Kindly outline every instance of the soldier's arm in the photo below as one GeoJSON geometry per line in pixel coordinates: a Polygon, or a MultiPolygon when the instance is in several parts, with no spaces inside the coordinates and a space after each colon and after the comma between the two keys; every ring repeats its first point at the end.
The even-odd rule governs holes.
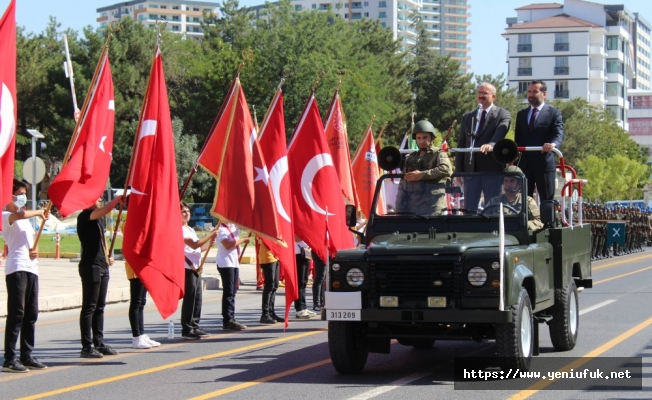
{"type": "MultiPolygon", "coordinates": [[[[430,169],[422,172],[424,173],[422,179],[427,180],[440,180],[445,178],[449,178],[452,174],[452,170],[449,158],[447,154],[443,152],[439,152],[438,161],[437,165],[430,169]]],[[[437,158],[435,156],[435,161],[437,158]]]]}

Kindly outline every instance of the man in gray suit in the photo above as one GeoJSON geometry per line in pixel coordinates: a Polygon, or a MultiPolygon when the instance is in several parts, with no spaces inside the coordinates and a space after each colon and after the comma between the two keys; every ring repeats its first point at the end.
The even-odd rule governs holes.
{"type": "MultiPolygon", "coordinates": [[[[504,171],[504,165],[499,163],[488,153],[493,150],[493,145],[498,141],[504,139],[510,127],[511,117],[507,110],[493,104],[496,97],[496,89],[494,85],[488,82],[483,82],[478,86],[477,93],[478,108],[463,115],[460,133],[458,140],[458,148],[479,148],[482,152],[468,153],[457,153],[455,161],[456,172],[500,172],[504,171]]],[[[493,180],[486,178],[466,178],[464,195],[465,199],[465,209],[477,210],[482,192],[486,201],[500,194],[500,178],[493,180]]]]}
{"type": "Polygon", "coordinates": [[[515,141],[518,146],[542,147],[542,152],[523,152],[518,165],[522,170],[528,182],[528,195],[533,196],[535,184],[539,195],[539,200],[553,200],[555,192],[555,158],[551,150],[560,146],[564,136],[564,130],[561,112],[557,109],[545,103],[547,87],[544,81],[534,80],[528,85],[528,100],[530,106],[518,112],[515,130],[515,141]]]}

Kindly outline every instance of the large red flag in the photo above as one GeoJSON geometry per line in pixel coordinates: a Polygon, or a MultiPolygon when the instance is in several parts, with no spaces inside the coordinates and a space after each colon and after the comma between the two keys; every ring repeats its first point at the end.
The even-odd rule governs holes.
{"type": "Polygon", "coordinates": [[[131,189],[128,205],[128,216],[124,231],[123,254],[151,295],[161,315],[165,319],[176,311],[179,299],[183,298],[185,277],[184,266],[184,245],[180,212],[174,142],[168,99],[160,51],[157,47],[144,102],[143,113],[135,146],[129,182],[131,189]]]}
{"type": "MultiPolygon", "coordinates": [[[[11,202],[14,171],[15,148],[15,141],[17,118],[16,79],[16,1],[12,0],[0,21],[0,67],[0,177],[2,181],[0,188],[0,208],[11,202]]],[[[3,224],[0,220],[0,230],[3,224]]]]}
{"type": "Polygon", "coordinates": [[[326,215],[328,211],[328,230],[329,234],[328,245],[330,255],[334,255],[337,250],[353,247],[353,237],[345,223],[345,212],[344,203],[341,193],[332,189],[340,187],[332,158],[328,148],[317,104],[312,93],[298,123],[295,132],[288,149],[288,160],[292,191],[292,209],[295,233],[311,247],[323,261],[327,261],[325,241],[326,235],[326,215]]]}
{"type": "Polygon", "coordinates": [[[87,107],[83,109],[77,135],[73,135],[74,145],[71,152],[71,157],[49,187],[48,192],[50,199],[64,217],[76,211],[88,208],[102,195],[108,181],[110,170],[114,132],[114,119],[115,115],[113,81],[106,47],[98,64],[99,71],[94,85],[88,95],[87,107]]]}
{"type": "Polygon", "coordinates": [[[296,261],[294,245],[294,231],[292,221],[292,207],[290,178],[288,172],[287,147],[285,133],[283,97],[279,88],[273,99],[262,127],[259,139],[262,152],[268,168],[270,181],[278,215],[279,230],[286,246],[281,245],[275,242],[263,239],[266,245],[279,260],[282,273],[285,279],[286,310],[285,314],[286,326],[289,319],[289,311],[293,301],[298,298],[296,261]]]}
{"type": "Polygon", "coordinates": [[[269,183],[269,178],[256,135],[255,126],[249,110],[247,102],[238,77],[236,76],[232,91],[228,93],[224,112],[210,135],[198,160],[199,165],[216,178],[217,185],[211,214],[220,219],[231,221],[263,238],[275,240],[281,237],[277,224],[276,209],[269,183]]]}
{"type": "Polygon", "coordinates": [[[349,204],[354,204],[358,208],[358,200],[356,192],[356,185],[351,168],[350,152],[346,124],[346,120],[338,90],[336,90],[331,101],[327,114],[324,129],[329,150],[332,157],[333,161],[341,187],[342,193],[349,204]]]}
{"type": "MultiPolygon", "coordinates": [[[[362,212],[368,219],[369,217],[371,208],[376,187],[376,183],[379,177],[379,168],[377,160],[376,146],[375,146],[372,129],[370,123],[364,136],[357,149],[352,162],[352,169],[362,212]]],[[[377,210],[384,214],[386,209],[381,195],[378,203],[377,210]]]]}

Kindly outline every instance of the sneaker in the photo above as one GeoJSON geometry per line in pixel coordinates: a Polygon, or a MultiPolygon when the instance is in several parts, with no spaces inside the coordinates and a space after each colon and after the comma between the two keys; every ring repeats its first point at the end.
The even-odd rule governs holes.
{"type": "Polygon", "coordinates": [[[317,314],[314,312],[310,310],[306,309],[305,311],[309,314],[307,315],[310,315],[310,317],[315,317],[317,314]]]}
{"type": "Polygon", "coordinates": [[[277,322],[284,323],[285,321],[285,319],[275,314],[270,314],[271,318],[272,318],[277,322]]]}
{"type": "Polygon", "coordinates": [[[29,369],[44,369],[48,368],[47,366],[34,357],[30,357],[30,358],[23,360],[21,360],[22,365],[28,368],[29,369]]]}
{"type": "Polygon", "coordinates": [[[321,311],[321,307],[317,305],[313,307],[313,311],[317,313],[320,313],[321,311]]]}
{"type": "Polygon", "coordinates": [[[188,340],[196,340],[200,339],[200,336],[195,333],[194,331],[191,331],[185,334],[182,334],[183,339],[188,340]]]}
{"type": "Polygon", "coordinates": [[[202,337],[206,337],[210,336],[210,334],[206,332],[199,328],[194,328],[193,331],[197,336],[202,337]]]}
{"type": "MultiPolygon", "coordinates": [[[[306,309],[305,309],[296,313],[296,318],[299,319],[309,319],[313,317],[315,315],[311,315],[310,311],[306,309]]],[[[314,314],[313,312],[312,314],[314,314]]]]}
{"type": "Polygon", "coordinates": [[[161,343],[151,339],[147,334],[143,335],[142,336],[147,343],[152,347],[158,347],[162,344],[161,343]]]}
{"type": "Polygon", "coordinates": [[[247,326],[238,322],[234,320],[232,320],[223,325],[223,329],[227,330],[231,330],[238,331],[247,329],[247,326]]]}
{"type": "Polygon", "coordinates": [[[262,315],[259,322],[262,324],[275,324],[278,322],[269,315],[262,315]]]}
{"type": "Polygon", "coordinates": [[[80,353],[80,357],[85,358],[102,358],[103,356],[104,355],[94,348],[90,348],[86,349],[82,349],[80,353]]]}
{"type": "Polygon", "coordinates": [[[13,373],[26,373],[30,371],[18,360],[12,360],[14,361],[5,362],[2,367],[2,371],[13,373]]]}
{"type": "Polygon", "coordinates": [[[117,351],[110,346],[105,344],[105,345],[102,346],[97,348],[97,351],[104,355],[117,355],[118,353],[117,351]]]}
{"type": "Polygon", "coordinates": [[[137,349],[150,349],[152,346],[147,341],[144,337],[144,335],[140,335],[142,336],[134,337],[132,339],[132,348],[137,349]]]}

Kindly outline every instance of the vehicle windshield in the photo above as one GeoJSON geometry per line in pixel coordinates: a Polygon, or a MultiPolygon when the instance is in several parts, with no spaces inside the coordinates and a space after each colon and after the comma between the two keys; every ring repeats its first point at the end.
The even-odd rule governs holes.
{"type": "Polygon", "coordinates": [[[524,212],[523,201],[527,194],[523,175],[517,172],[507,172],[503,173],[464,173],[454,174],[449,184],[437,184],[422,180],[411,182],[404,179],[402,174],[390,174],[384,175],[379,179],[374,204],[375,215],[382,216],[411,215],[423,217],[453,216],[463,218],[473,217],[478,218],[489,218],[498,217],[501,203],[502,203],[505,217],[519,216],[524,212]]]}

